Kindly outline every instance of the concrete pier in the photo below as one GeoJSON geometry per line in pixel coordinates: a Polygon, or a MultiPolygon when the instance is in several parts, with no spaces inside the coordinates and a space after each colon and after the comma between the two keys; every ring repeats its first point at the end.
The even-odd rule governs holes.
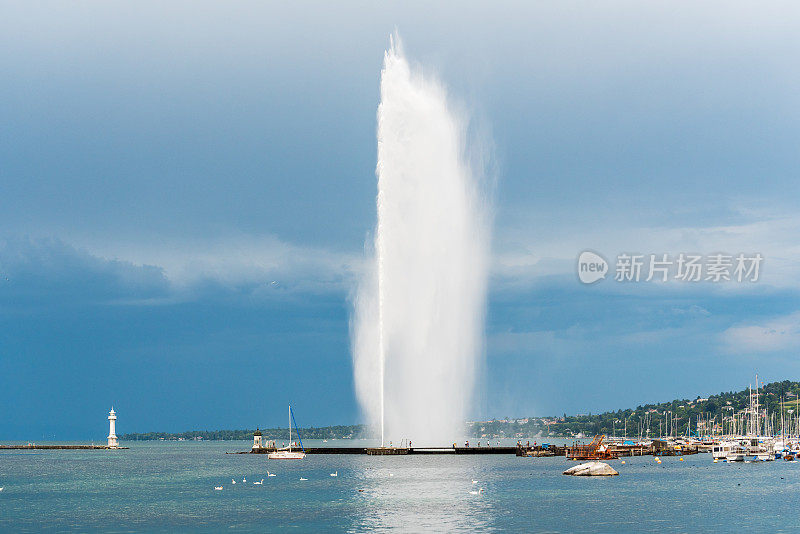
{"type": "Polygon", "coordinates": [[[27,444],[25,445],[0,445],[0,450],[104,450],[127,449],[129,447],[124,447],[114,446],[110,447],[106,445],[45,445],[27,444]]]}
{"type": "MultiPolygon", "coordinates": [[[[303,450],[308,454],[359,454],[380,456],[387,455],[408,455],[453,454],[464,455],[499,454],[518,455],[518,447],[508,446],[504,447],[416,447],[410,448],[388,447],[383,448],[379,447],[307,447],[303,450]]],[[[238,454],[267,454],[276,450],[272,447],[263,447],[241,452],[238,454]]]]}
{"type": "Polygon", "coordinates": [[[366,448],[366,455],[405,455],[409,454],[410,448],[382,447],[377,447],[375,448],[366,448]]]}

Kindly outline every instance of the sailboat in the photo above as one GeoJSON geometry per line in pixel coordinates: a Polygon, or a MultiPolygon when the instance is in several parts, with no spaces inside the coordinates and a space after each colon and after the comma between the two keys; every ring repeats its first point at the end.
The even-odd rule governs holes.
{"type": "Polygon", "coordinates": [[[306,454],[303,447],[301,438],[292,414],[291,406],[290,404],[288,409],[289,415],[289,446],[268,454],[268,459],[303,459],[306,454]],[[292,429],[293,423],[297,431],[299,443],[300,443],[301,451],[292,451],[292,429]]]}

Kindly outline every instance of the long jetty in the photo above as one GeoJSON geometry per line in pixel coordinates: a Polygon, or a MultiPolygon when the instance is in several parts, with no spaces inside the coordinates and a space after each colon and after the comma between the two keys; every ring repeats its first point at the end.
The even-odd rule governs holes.
{"type": "MultiPolygon", "coordinates": [[[[570,450],[577,446],[545,445],[537,445],[533,446],[519,444],[515,446],[463,447],[458,446],[444,447],[307,447],[303,450],[308,454],[319,454],[332,455],[341,454],[378,456],[411,455],[513,455],[521,457],[541,457],[570,456],[570,450]]],[[[654,440],[650,446],[638,445],[609,444],[607,451],[609,457],[625,457],[650,455],[671,456],[696,454],[701,451],[695,446],[672,447],[663,441],[654,440]]],[[[234,454],[267,454],[279,450],[273,446],[251,448],[247,451],[242,451],[234,454]]]]}
{"type": "Polygon", "coordinates": [[[0,450],[109,450],[128,449],[128,447],[111,447],[104,445],[48,445],[26,444],[24,445],[0,445],[0,450]]]}
{"type": "MultiPolygon", "coordinates": [[[[524,456],[525,447],[513,446],[498,446],[494,447],[306,447],[302,449],[308,454],[325,454],[330,455],[341,454],[384,456],[393,455],[493,455],[502,454],[524,456]]],[[[277,451],[275,447],[257,447],[247,451],[238,452],[237,454],[266,454],[277,451]]]]}

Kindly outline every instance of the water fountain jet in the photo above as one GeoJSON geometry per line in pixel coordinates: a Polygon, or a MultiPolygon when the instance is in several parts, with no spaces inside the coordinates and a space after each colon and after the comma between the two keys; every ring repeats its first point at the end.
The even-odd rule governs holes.
{"type": "Polygon", "coordinates": [[[489,222],[480,177],[466,159],[466,122],[449,106],[446,91],[437,80],[409,63],[395,34],[385,55],[381,78],[381,102],[378,110],[377,223],[374,241],[374,260],[359,284],[352,323],[355,382],[359,401],[371,424],[380,426],[382,446],[411,439],[416,444],[448,444],[462,437],[464,421],[470,407],[482,346],[488,262],[489,222]]]}

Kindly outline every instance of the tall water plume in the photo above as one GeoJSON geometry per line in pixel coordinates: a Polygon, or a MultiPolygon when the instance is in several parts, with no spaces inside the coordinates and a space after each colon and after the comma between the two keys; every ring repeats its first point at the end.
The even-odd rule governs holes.
{"type": "Polygon", "coordinates": [[[352,327],[355,381],[358,398],[371,424],[380,427],[386,445],[408,439],[417,444],[449,444],[462,436],[463,424],[470,407],[483,348],[483,326],[487,280],[489,224],[480,176],[470,165],[466,149],[466,123],[448,104],[446,91],[438,81],[407,62],[398,38],[394,36],[385,55],[381,78],[381,102],[378,109],[377,222],[371,268],[358,285],[352,327]]]}

